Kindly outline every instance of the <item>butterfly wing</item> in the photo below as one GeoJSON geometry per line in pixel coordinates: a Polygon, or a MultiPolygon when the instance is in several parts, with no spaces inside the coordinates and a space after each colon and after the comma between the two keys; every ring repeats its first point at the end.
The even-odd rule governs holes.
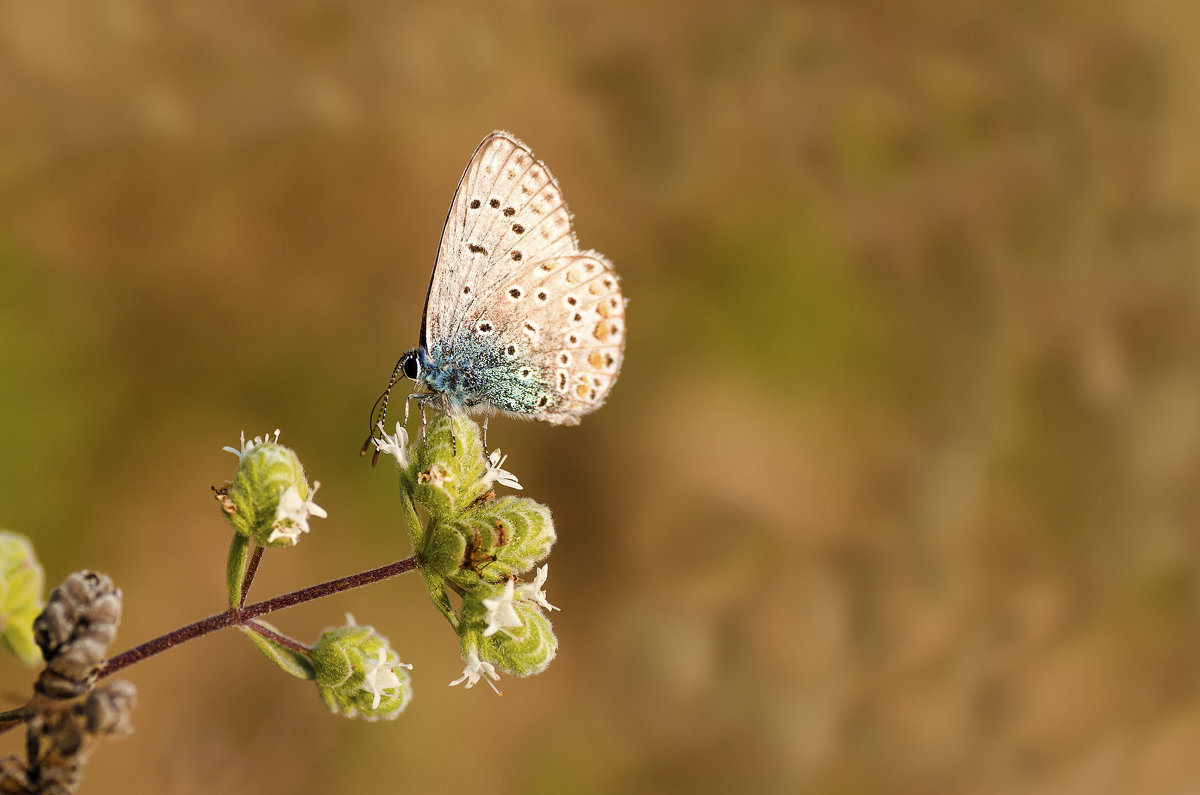
{"type": "Polygon", "coordinates": [[[482,405],[556,424],[578,424],[580,417],[601,406],[618,373],[623,356],[625,303],[610,263],[599,252],[579,252],[561,190],[546,167],[535,159],[525,145],[507,133],[494,132],[479,145],[460,180],[446,222],[426,304],[422,338],[434,362],[448,374],[442,388],[452,405],[469,407],[482,405]]]}
{"type": "Polygon", "coordinates": [[[516,341],[505,345],[517,347],[518,357],[530,363],[539,388],[532,417],[555,424],[579,424],[580,417],[600,407],[619,372],[623,356],[625,336],[625,303],[616,274],[603,254],[588,252],[550,257],[512,275],[512,281],[501,289],[502,298],[512,306],[512,320],[503,324],[505,338],[516,341]],[[528,353],[520,353],[527,345],[528,353]]]}
{"type": "Polygon", "coordinates": [[[516,266],[578,251],[568,211],[555,179],[522,142],[505,132],[497,131],[487,136],[477,148],[460,179],[444,226],[427,299],[422,327],[422,340],[429,350],[439,347],[447,358],[453,357],[453,341],[459,338],[483,299],[495,292],[516,266]]]}
{"type": "Polygon", "coordinates": [[[453,343],[453,366],[465,373],[462,392],[452,397],[468,406],[481,405],[555,424],[574,424],[602,404],[619,371],[623,355],[625,305],[617,278],[607,260],[595,251],[553,257],[510,270],[498,291],[482,296],[453,343]]]}

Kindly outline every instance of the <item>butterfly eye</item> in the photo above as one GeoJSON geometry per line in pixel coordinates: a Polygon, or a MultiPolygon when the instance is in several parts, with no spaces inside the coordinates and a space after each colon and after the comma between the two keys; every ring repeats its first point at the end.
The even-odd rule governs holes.
{"type": "Polygon", "coordinates": [[[404,357],[402,364],[402,371],[405,377],[416,382],[420,374],[421,368],[419,360],[415,352],[408,352],[404,357]]]}

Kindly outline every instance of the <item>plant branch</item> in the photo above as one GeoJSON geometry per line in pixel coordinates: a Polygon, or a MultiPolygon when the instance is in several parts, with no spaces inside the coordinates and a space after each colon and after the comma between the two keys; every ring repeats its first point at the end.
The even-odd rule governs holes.
{"type": "Polygon", "coordinates": [[[281,634],[270,629],[259,622],[251,620],[244,623],[244,626],[249,630],[277,644],[301,653],[308,653],[312,651],[312,648],[296,640],[281,634]]]}
{"type": "Polygon", "coordinates": [[[128,666],[192,639],[232,626],[245,624],[251,619],[302,603],[366,585],[410,571],[416,567],[416,557],[411,557],[374,569],[318,584],[238,609],[213,615],[153,639],[110,658],[100,670],[97,677],[104,678],[128,666]]]}
{"type": "Polygon", "coordinates": [[[242,583],[239,604],[239,608],[244,608],[248,592],[264,552],[264,547],[256,545],[248,564],[244,579],[242,583]]]}
{"type": "MultiPolygon", "coordinates": [[[[415,556],[373,569],[311,586],[244,607],[210,616],[143,643],[111,658],[98,670],[97,679],[106,677],[126,667],[188,641],[231,626],[248,625],[256,632],[262,633],[263,628],[251,623],[251,619],[302,603],[381,581],[415,569],[417,564],[415,556]]],[[[0,735],[21,724],[25,716],[24,707],[0,713],[0,735]]],[[[297,644],[299,650],[308,651],[302,644],[297,644]]]]}

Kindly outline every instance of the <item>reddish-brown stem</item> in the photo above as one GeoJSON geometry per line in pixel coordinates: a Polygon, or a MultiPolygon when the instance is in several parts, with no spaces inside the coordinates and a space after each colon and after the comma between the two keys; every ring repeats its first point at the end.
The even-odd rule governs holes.
{"type": "Polygon", "coordinates": [[[312,651],[311,647],[297,641],[272,630],[258,622],[252,620],[245,622],[244,626],[251,631],[271,641],[277,645],[286,647],[298,652],[307,653],[312,651]]]}
{"type": "Polygon", "coordinates": [[[264,547],[256,545],[249,561],[245,575],[241,587],[239,603],[239,608],[244,607],[248,592],[264,552],[264,547]]]}
{"type": "MultiPolygon", "coordinates": [[[[110,658],[98,672],[98,678],[106,677],[128,666],[192,639],[232,626],[243,625],[256,617],[302,603],[373,583],[413,570],[417,564],[414,556],[374,569],[318,584],[244,607],[211,616],[153,639],[110,658]]],[[[0,734],[20,724],[19,718],[0,725],[0,734]]],[[[292,646],[295,642],[280,636],[274,639],[287,641],[284,645],[292,646]]],[[[294,644],[301,651],[308,650],[301,644],[294,644]]],[[[254,627],[256,632],[264,628],[254,627]]],[[[14,714],[11,710],[6,716],[14,714]]]]}
{"type": "Polygon", "coordinates": [[[214,615],[151,640],[110,658],[99,672],[99,678],[108,676],[121,669],[187,641],[227,627],[244,624],[251,619],[298,604],[362,586],[405,573],[416,567],[416,557],[410,557],[375,569],[318,584],[238,609],[214,615]]]}
{"type": "MultiPolygon", "coordinates": [[[[231,626],[244,625],[254,618],[295,605],[380,581],[413,570],[417,564],[415,556],[367,571],[318,584],[244,607],[211,616],[153,639],[110,658],[98,672],[98,678],[106,677],[128,666],[188,641],[231,626]]],[[[9,710],[0,721],[0,734],[21,724],[18,710],[9,710]]],[[[272,639],[301,651],[308,651],[303,645],[283,636],[272,635],[272,639]]],[[[266,634],[265,628],[253,625],[253,631],[266,634]]]]}
{"type": "MultiPolygon", "coordinates": [[[[242,626],[255,618],[298,604],[367,585],[413,570],[416,566],[416,557],[407,557],[401,561],[304,588],[236,610],[228,610],[187,625],[109,658],[97,675],[97,679],[102,679],[169,648],[228,627],[242,626]]],[[[251,623],[252,630],[297,651],[308,651],[306,645],[251,623]]],[[[18,710],[10,710],[0,717],[0,735],[22,724],[22,713],[18,710]]],[[[260,555],[255,555],[252,564],[257,562],[260,555]]]]}

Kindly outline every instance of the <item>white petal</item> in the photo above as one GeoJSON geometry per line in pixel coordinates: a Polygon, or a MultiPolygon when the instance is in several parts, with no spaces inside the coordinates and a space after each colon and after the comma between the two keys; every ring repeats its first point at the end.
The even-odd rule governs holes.
{"type": "Polygon", "coordinates": [[[561,609],[549,603],[544,590],[544,586],[548,576],[548,564],[545,564],[538,569],[533,582],[521,585],[519,589],[524,598],[537,604],[547,610],[558,610],[561,609]]]}
{"type": "Polygon", "coordinates": [[[522,622],[513,605],[513,600],[515,593],[515,584],[513,580],[509,580],[500,596],[495,598],[487,598],[480,601],[487,610],[487,618],[488,624],[483,633],[483,637],[489,637],[497,632],[513,627],[522,627],[522,622]]]}

